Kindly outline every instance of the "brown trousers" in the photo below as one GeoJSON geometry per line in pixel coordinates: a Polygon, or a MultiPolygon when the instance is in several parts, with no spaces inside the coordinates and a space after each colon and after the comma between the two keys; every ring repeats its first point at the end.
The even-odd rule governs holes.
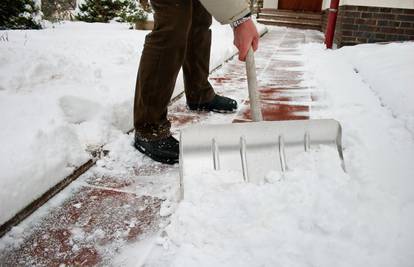
{"type": "Polygon", "coordinates": [[[187,103],[205,103],[211,101],[215,94],[208,80],[211,42],[211,29],[212,18],[198,0],[151,0],[151,4],[154,11],[154,30],[146,36],[137,77],[134,105],[134,125],[137,135],[144,139],[154,140],[170,136],[170,123],[167,118],[167,107],[172,95],[179,70],[183,66],[185,92],[187,103]]]}

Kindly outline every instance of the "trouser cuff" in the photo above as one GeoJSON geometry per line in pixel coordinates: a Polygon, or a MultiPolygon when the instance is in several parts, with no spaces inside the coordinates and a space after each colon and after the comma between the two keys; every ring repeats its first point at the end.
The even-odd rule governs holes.
{"type": "Polygon", "coordinates": [[[161,125],[157,125],[153,124],[145,123],[141,126],[137,128],[135,128],[135,137],[144,140],[152,141],[157,140],[164,139],[170,136],[171,136],[170,128],[170,124],[169,122],[161,125]]]}

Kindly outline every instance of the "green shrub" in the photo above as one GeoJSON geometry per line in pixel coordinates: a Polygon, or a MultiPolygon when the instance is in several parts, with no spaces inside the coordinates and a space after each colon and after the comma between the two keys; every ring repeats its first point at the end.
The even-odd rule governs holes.
{"type": "Polygon", "coordinates": [[[76,17],[79,20],[89,22],[108,22],[114,19],[121,22],[128,22],[133,23],[138,20],[147,20],[147,14],[141,7],[139,3],[135,0],[86,0],[84,4],[79,7],[79,11],[76,17]]]}
{"type": "Polygon", "coordinates": [[[127,2],[126,6],[122,9],[119,15],[119,16],[123,22],[128,22],[132,24],[138,21],[146,21],[148,17],[148,13],[143,9],[137,1],[131,0],[127,0],[124,2],[127,2]]]}
{"type": "Polygon", "coordinates": [[[0,0],[0,29],[40,29],[41,27],[40,22],[41,18],[41,14],[38,8],[33,0],[0,0]]]}

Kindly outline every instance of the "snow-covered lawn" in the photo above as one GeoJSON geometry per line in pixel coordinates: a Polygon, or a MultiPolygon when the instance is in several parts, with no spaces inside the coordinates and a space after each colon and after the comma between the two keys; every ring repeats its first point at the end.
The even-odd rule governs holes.
{"type": "Polygon", "coordinates": [[[261,184],[243,183],[240,173],[219,171],[191,173],[185,184],[185,199],[178,205],[169,225],[156,243],[164,249],[155,248],[147,260],[149,266],[359,266],[390,266],[409,267],[414,265],[414,135],[412,126],[414,95],[414,42],[383,45],[363,45],[331,51],[325,50],[322,44],[307,44],[300,49],[304,63],[305,79],[304,83],[314,87],[320,105],[310,112],[313,118],[335,118],[341,122],[344,130],[343,142],[347,172],[342,171],[336,151],[328,147],[322,147],[314,151],[289,160],[289,171],[283,175],[278,169],[270,173],[261,184]]]}
{"type": "MultiPolygon", "coordinates": [[[[116,23],[110,24],[66,22],[41,31],[0,31],[3,37],[0,43],[0,145],[1,149],[0,164],[0,225],[10,218],[17,212],[69,174],[89,158],[88,152],[109,142],[132,128],[132,108],[136,75],[139,60],[145,36],[149,32],[129,30],[128,25],[116,23]]],[[[227,26],[222,26],[215,22],[212,27],[213,31],[213,43],[211,61],[211,69],[216,67],[231,56],[235,54],[236,50],[232,43],[232,29],[227,26]]],[[[174,95],[179,94],[183,89],[182,77],[179,77],[174,95]]]]}

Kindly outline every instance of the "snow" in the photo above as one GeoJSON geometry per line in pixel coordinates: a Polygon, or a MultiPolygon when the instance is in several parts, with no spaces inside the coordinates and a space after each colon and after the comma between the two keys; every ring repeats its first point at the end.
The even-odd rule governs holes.
{"type": "MultiPolygon", "coordinates": [[[[0,137],[1,154],[0,159],[0,203],[0,224],[10,219],[13,215],[68,175],[90,157],[88,153],[108,143],[132,128],[132,111],[136,74],[145,36],[149,31],[128,30],[128,24],[112,23],[108,24],[75,22],[64,22],[50,25],[45,30],[7,31],[0,31],[0,35],[7,34],[8,40],[0,41],[0,122],[2,126],[0,137]]],[[[211,61],[211,70],[236,53],[233,46],[231,28],[214,22],[213,27],[213,43],[211,61]]],[[[183,80],[181,76],[177,82],[174,97],[183,91],[183,80]]]]}
{"type": "MultiPolygon", "coordinates": [[[[178,253],[172,259],[172,266],[192,266],[196,264],[203,266],[302,266],[311,261],[315,266],[331,266],[338,258],[338,247],[330,245],[331,242],[343,246],[341,240],[344,235],[346,240],[350,239],[348,232],[357,218],[353,213],[353,209],[358,203],[353,184],[341,169],[339,161],[329,160],[337,158],[336,151],[322,147],[321,151],[295,158],[291,165],[292,170],[283,176],[276,170],[268,176],[271,181],[260,184],[247,184],[240,181],[240,174],[220,173],[204,173],[185,190],[192,193],[180,206],[172,219],[172,224],[166,229],[171,243],[179,245],[178,253]]],[[[344,260],[339,266],[350,266],[344,260]]],[[[353,253],[358,250],[351,247],[353,253]]]]}
{"type": "MultiPolygon", "coordinates": [[[[342,124],[344,153],[347,172],[343,170],[336,150],[323,146],[289,159],[289,170],[284,174],[277,169],[270,171],[263,182],[244,183],[240,172],[221,171],[213,172],[194,170],[185,185],[185,200],[175,204],[175,195],[165,187],[172,187],[177,176],[176,169],[166,176],[151,181],[152,187],[126,188],[165,199],[159,213],[169,221],[158,235],[125,247],[114,261],[114,265],[127,266],[390,266],[412,267],[414,262],[414,165],[413,90],[414,42],[362,45],[326,51],[322,44],[305,44],[294,57],[303,59],[304,66],[297,69],[305,72],[303,85],[312,87],[317,101],[311,111],[311,118],[334,118],[342,124]]],[[[131,137],[123,133],[131,127],[131,110],[137,63],[145,32],[129,31],[124,24],[100,24],[66,23],[43,31],[8,31],[9,41],[0,43],[0,106],[2,129],[0,136],[2,151],[0,185],[0,222],[7,220],[15,212],[61,179],[89,157],[87,151],[107,143],[111,154],[97,163],[96,172],[110,161],[115,174],[134,162],[149,160],[144,157],[137,159],[137,152],[131,146],[131,137]]],[[[236,51],[232,46],[230,29],[214,24],[213,29],[213,50],[211,69],[236,51]]],[[[9,237],[17,243],[21,232],[25,230],[24,226],[14,227],[9,237]]],[[[72,231],[74,238],[84,238],[84,232],[75,227],[72,231]]],[[[212,116],[206,122],[215,124],[225,116],[212,116]]],[[[98,228],[90,238],[97,238],[103,234],[98,228]]],[[[182,86],[181,79],[177,84],[177,94],[182,86]]],[[[262,82],[271,77],[261,75],[262,82]]]]}
{"type": "Polygon", "coordinates": [[[144,266],[146,259],[153,248],[156,242],[156,237],[150,237],[141,242],[136,243],[129,246],[125,249],[121,251],[120,255],[115,258],[113,264],[115,266],[144,266]],[[139,251],[139,255],[137,255],[137,251],[139,251]],[[135,257],[131,257],[132,254],[135,257]]]}
{"type": "Polygon", "coordinates": [[[305,64],[304,85],[315,85],[319,106],[311,111],[312,118],[334,118],[340,121],[344,130],[343,142],[347,172],[343,172],[336,150],[323,146],[289,160],[289,169],[285,174],[276,169],[268,173],[263,183],[244,183],[240,172],[218,171],[197,171],[196,167],[186,174],[185,198],[178,206],[163,234],[147,260],[146,266],[382,266],[414,266],[414,230],[412,226],[414,219],[414,140],[410,126],[411,106],[414,100],[410,86],[414,81],[412,73],[414,43],[380,45],[363,45],[331,51],[324,49],[322,44],[305,44],[301,50],[305,64]]]}
{"type": "MultiPolygon", "coordinates": [[[[310,73],[314,75],[315,80],[327,93],[325,100],[329,107],[324,116],[332,116],[341,121],[344,129],[344,147],[349,176],[359,184],[361,212],[370,216],[360,218],[359,224],[366,227],[367,244],[365,250],[374,249],[372,266],[412,266],[414,259],[412,248],[414,244],[414,232],[411,225],[414,220],[414,167],[412,163],[414,156],[414,140],[411,129],[407,127],[407,118],[413,115],[410,103],[414,103],[414,95],[409,85],[414,83],[414,77],[406,74],[412,72],[414,43],[407,43],[383,45],[365,45],[341,49],[337,51],[325,51],[319,46],[309,46],[304,49],[308,56],[310,73]],[[354,69],[360,70],[359,74],[354,69]]],[[[356,257],[354,265],[364,265],[356,257]]],[[[314,116],[323,116],[316,111],[314,116]]]]}
{"type": "Polygon", "coordinates": [[[349,60],[361,77],[380,98],[383,105],[390,109],[393,115],[404,121],[407,128],[414,135],[414,104],[413,106],[414,94],[413,86],[414,78],[414,69],[413,65],[414,61],[414,47],[411,43],[407,42],[405,43],[394,43],[386,45],[361,45],[356,49],[353,47],[343,48],[340,53],[349,60]]]}

